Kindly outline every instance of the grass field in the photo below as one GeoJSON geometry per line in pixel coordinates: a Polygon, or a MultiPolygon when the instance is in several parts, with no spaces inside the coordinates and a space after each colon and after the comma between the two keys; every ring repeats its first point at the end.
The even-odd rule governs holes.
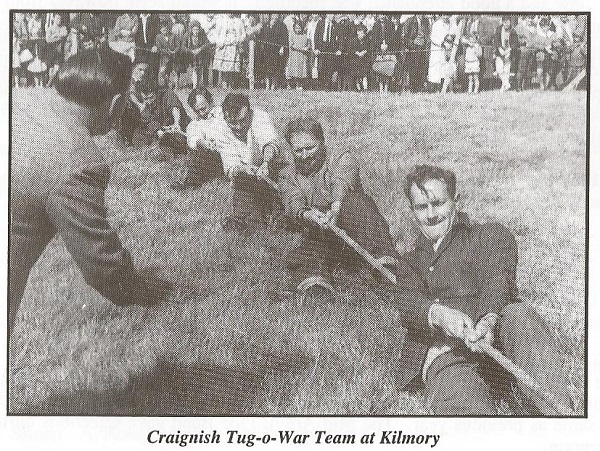
{"type": "MultiPolygon", "coordinates": [[[[362,279],[341,278],[339,298],[333,303],[294,304],[272,300],[269,292],[285,285],[287,275],[281,270],[284,254],[299,238],[274,229],[262,230],[248,237],[223,232],[219,224],[229,209],[230,189],[226,181],[214,181],[199,189],[180,193],[168,189],[182,167],[182,158],[161,162],[148,158],[148,150],[131,151],[129,160],[113,164],[111,180],[106,196],[109,219],[132,254],[137,268],[155,268],[170,280],[194,288],[177,292],[168,302],[149,309],[137,307],[117,308],[87,287],[59,238],[51,243],[32,272],[13,335],[9,372],[11,413],[134,414],[326,414],[395,415],[427,413],[421,396],[400,392],[395,382],[402,337],[398,312],[364,289],[362,279]]],[[[531,302],[547,320],[566,351],[571,389],[578,414],[583,414],[584,370],[585,136],[586,93],[539,92],[438,95],[389,95],[289,91],[253,94],[254,103],[270,112],[279,126],[295,115],[310,113],[323,120],[329,147],[347,147],[359,157],[364,184],[387,218],[400,250],[409,249],[415,236],[400,185],[410,166],[425,161],[456,170],[464,208],[476,221],[498,220],[515,232],[519,247],[518,283],[522,298],[531,302]]],[[[123,149],[104,148],[110,159],[123,158],[123,149]]]]}

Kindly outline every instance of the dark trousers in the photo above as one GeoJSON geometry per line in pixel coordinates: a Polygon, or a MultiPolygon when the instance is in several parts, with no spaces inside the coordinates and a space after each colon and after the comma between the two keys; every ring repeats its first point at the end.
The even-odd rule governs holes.
{"type": "MultiPolygon", "coordinates": [[[[327,280],[331,283],[332,271],[338,265],[342,265],[345,269],[354,271],[364,267],[365,263],[359,255],[331,231],[312,227],[305,231],[302,243],[288,254],[286,260],[286,265],[292,279],[292,283],[295,287],[304,279],[311,276],[320,276],[327,280]]],[[[353,191],[347,193],[342,201],[341,208],[338,218],[337,225],[375,257],[388,256],[397,257],[397,253],[386,221],[379,211],[373,199],[362,191],[353,191]]]]}
{"type": "Polygon", "coordinates": [[[532,49],[525,49],[527,48],[521,50],[518,64],[516,72],[517,85],[517,89],[527,89],[531,84],[531,78],[534,71],[535,73],[536,64],[536,60],[535,51],[532,49]]]}
{"type": "Polygon", "coordinates": [[[239,218],[243,218],[247,221],[264,222],[268,216],[280,207],[281,202],[277,191],[265,182],[247,174],[241,173],[233,177],[232,184],[233,189],[232,208],[232,216],[239,218]]]}
{"type": "Polygon", "coordinates": [[[186,173],[184,180],[184,185],[196,186],[200,186],[208,181],[218,177],[224,176],[224,173],[221,156],[218,152],[202,148],[189,149],[188,153],[186,173]]]}
{"type": "Polygon", "coordinates": [[[91,169],[70,176],[67,180],[51,191],[45,205],[37,207],[15,208],[11,225],[10,245],[9,302],[9,330],[12,334],[16,315],[27,281],[31,269],[49,242],[56,233],[60,234],[68,250],[80,269],[87,283],[115,304],[125,304],[133,302],[132,296],[136,294],[134,283],[134,269],[130,255],[123,247],[121,241],[106,219],[106,209],[104,203],[104,192],[109,173],[107,165],[101,165],[97,168],[91,169]]]}
{"type": "MultiPolygon", "coordinates": [[[[501,392],[507,392],[515,382],[514,378],[489,358],[477,355],[457,346],[457,348],[438,357],[433,361],[427,372],[425,384],[425,395],[428,405],[436,415],[497,415],[491,393],[492,388],[501,392]]],[[[542,386],[556,397],[557,401],[568,407],[571,405],[563,359],[560,351],[545,321],[528,303],[514,303],[506,306],[502,311],[496,331],[495,346],[517,365],[522,368],[542,386]]],[[[524,406],[529,413],[549,415],[558,414],[547,402],[517,381],[516,385],[529,401],[524,406]]]]}
{"type": "Polygon", "coordinates": [[[419,92],[423,90],[427,77],[429,56],[429,52],[425,51],[425,47],[412,49],[417,51],[409,51],[406,55],[406,63],[408,67],[409,77],[409,84],[411,92],[419,92]]]}

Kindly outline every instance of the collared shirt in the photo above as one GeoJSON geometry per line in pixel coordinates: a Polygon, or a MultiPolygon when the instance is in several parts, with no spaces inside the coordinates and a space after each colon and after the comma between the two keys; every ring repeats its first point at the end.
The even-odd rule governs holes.
{"type": "Polygon", "coordinates": [[[279,186],[282,194],[285,211],[290,216],[298,218],[299,214],[307,208],[313,207],[323,211],[328,210],[333,202],[342,200],[347,191],[361,188],[358,163],[350,152],[346,151],[338,155],[330,156],[319,170],[312,174],[305,176],[297,172],[292,161],[281,171],[279,186]]]}
{"type": "Polygon", "coordinates": [[[214,121],[216,117],[215,111],[212,110],[206,119],[202,119],[192,120],[188,125],[186,129],[187,143],[189,148],[196,149],[200,145],[210,150],[216,150],[216,144],[207,140],[207,134],[209,134],[211,129],[214,125],[214,121]]]}
{"type": "Polygon", "coordinates": [[[253,115],[252,122],[245,141],[239,140],[233,133],[225,121],[221,111],[217,112],[211,129],[206,131],[206,137],[209,141],[214,141],[214,147],[220,154],[222,159],[224,172],[229,176],[232,168],[242,165],[261,165],[264,160],[264,150],[267,145],[276,143],[278,139],[278,135],[271,118],[267,112],[253,107],[253,115]]]}

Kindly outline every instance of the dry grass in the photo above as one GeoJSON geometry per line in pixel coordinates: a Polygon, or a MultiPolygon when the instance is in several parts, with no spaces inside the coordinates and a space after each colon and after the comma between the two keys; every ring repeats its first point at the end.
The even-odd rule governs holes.
{"type": "MultiPolygon", "coordinates": [[[[145,151],[131,153],[131,160],[113,165],[111,182],[106,195],[110,218],[139,268],[156,267],[168,278],[193,288],[194,294],[182,289],[170,302],[151,309],[114,307],[86,285],[59,238],[53,241],[34,268],[17,320],[10,359],[10,406],[12,412],[135,414],[373,414],[394,415],[426,413],[421,396],[399,392],[394,380],[402,336],[396,311],[360,289],[360,282],[345,285],[336,303],[304,305],[271,301],[268,292],[286,283],[281,260],[296,238],[276,230],[261,231],[248,238],[224,233],[218,225],[228,210],[230,191],[225,181],[215,181],[189,193],[172,192],[168,186],[181,168],[181,159],[159,163],[148,159],[145,151]]],[[[400,250],[409,248],[414,237],[401,188],[402,177],[413,164],[428,161],[457,171],[464,207],[476,221],[495,219],[507,225],[517,236],[520,254],[518,282],[523,298],[531,301],[547,320],[566,349],[573,395],[578,412],[583,413],[584,371],[585,129],[585,93],[536,92],[447,96],[425,95],[381,96],[369,94],[296,92],[254,93],[254,103],[272,113],[278,126],[297,114],[313,114],[323,120],[330,147],[343,146],[355,151],[361,160],[363,182],[387,218],[400,250]]],[[[105,149],[109,157],[122,156],[120,149],[105,149]]]]}

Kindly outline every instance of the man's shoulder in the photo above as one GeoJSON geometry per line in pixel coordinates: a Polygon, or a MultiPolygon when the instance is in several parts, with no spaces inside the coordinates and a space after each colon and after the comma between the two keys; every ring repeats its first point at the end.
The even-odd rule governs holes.
{"type": "Polygon", "coordinates": [[[516,247],[516,240],[512,231],[506,226],[496,221],[481,222],[472,221],[467,218],[466,223],[466,229],[473,240],[475,240],[483,246],[488,247],[505,246],[516,247]]]}

